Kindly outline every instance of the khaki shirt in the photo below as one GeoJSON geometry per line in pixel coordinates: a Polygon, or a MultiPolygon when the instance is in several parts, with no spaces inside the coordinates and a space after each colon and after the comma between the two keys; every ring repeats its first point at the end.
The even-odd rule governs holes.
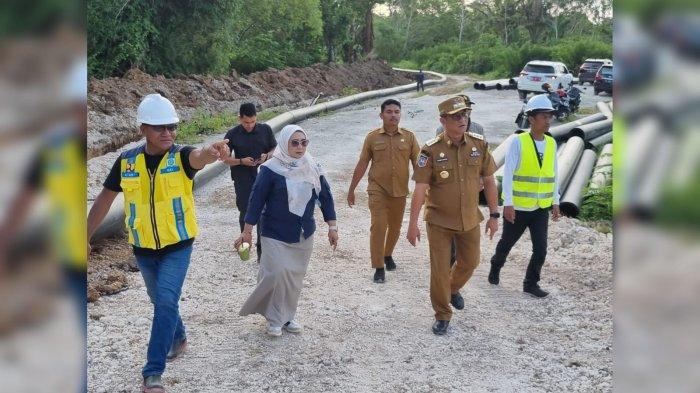
{"type": "Polygon", "coordinates": [[[478,207],[478,200],[480,187],[480,178],[490,176],[495,172],[496,168],[494,161],[488,149],[488,145],[481,135],[466,132],[460,144],[456,146],[444,133],[429,141],[422,149],[413,177],[416,183],[426,183],[430,185],[426,197],[425,221],[446,228],[459,231],[467,231],[472,229],[484,219],[478,207]]]}
{"type": "Polygon", "coordinates": [[[418,141],[413,132],[399,127],[398,132],[393,135],[388,135],[383,127],[372,131],[366,136],[360,157],[360,162],[367,164],[371,161],[369,172],[367,192],[377,191],[384,192],[393,197],[400,197],[408,195],[409,170],[408,166],[409,160],[415,170],[420,146],[418,141]]]}

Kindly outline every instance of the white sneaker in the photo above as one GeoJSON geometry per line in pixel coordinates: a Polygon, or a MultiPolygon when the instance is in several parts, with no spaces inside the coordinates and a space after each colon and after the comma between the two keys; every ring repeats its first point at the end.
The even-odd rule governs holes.
{"type": "Polygon", "coordinates": [[[302,326],[295,321],[291,320],[284,325],[285,330],[286,330],[291,333],[300,333],[302,330],[302,326]]]}
{"type": "Polygon", "coordinates": [[[266,332],[267,334],[271,336],[278,337],[282,335],[282,327],[278,327],[270,325],[268,325],[266,332]]]}

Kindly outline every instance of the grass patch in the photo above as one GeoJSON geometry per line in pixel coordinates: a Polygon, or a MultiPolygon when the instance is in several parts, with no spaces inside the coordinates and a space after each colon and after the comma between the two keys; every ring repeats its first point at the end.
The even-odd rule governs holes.
{"type": "Polygon", "coordinates": [[[354,87],[350,86],[346,86],[342,88],[340,93],[342,97],[343,96],[348,96],[360,93],[360,90],[354,87]]]}
{"type": "Polygon", "coordinates": [[[585,188],[580,212],[579,219],[585,221],[612,221],[612,185],[597,189],[585,188]]]}
{"type": "Polygon", "coordinates": [[[597,108],[593,107],[588,107],[584,108],[579,108],[579,110],[577,112],[578,115],[582,115],[585,116],[594,114],[599,112],[598,111],[597,108]]]}
{"type": "Polygon", "coordinates": [[[227,111],[214,115],[209,114],[201,110],[197,110],[194,116],[189,120],[181,122],[178,128],[177,137],[178,143],[187,144],[193,144],[201,142],[206,136],[222,132],[237,124],[237,114],[232,111],[227,111]]]}
{"type": "Polygon", "coordinates": [[[416,62],[409,60],[401,60],[401,61],[394,63],[392,63],[392,67],[405,69],[409,69],[416,70],[420,68],[418,64],[416,62]]]}
{"type": "Polygon", "coordinates": [[[285,112],[285,110],[281,109],[267,109],[257,114],[257,121],[262,122],[268,121],[269,120],[285,112]]]}

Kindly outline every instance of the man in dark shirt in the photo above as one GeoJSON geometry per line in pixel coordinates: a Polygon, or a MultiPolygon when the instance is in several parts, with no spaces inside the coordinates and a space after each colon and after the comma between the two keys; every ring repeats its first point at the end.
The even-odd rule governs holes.
{"type": "MultiPolygon", "coordinates": [[[[239,218],[240,231],[244,231],[244,219],[248,206],[250,194],[258,172],[258,166],[270,158],[277,144],[271,127],[266,124],[257,123],[257,115],[255,105],[251,103],[243,103],[239,110],[239,124],[227,132],[224,138],[229,140],[228,144],[232,156],[222,161],[231,167],[231,177],[233,181],[236,195],[236,205],[240,213],[239,218]]],[[[261,249],[258,224],[257,232],[258,234],[256,244],[258,259],[260,259],[261,249]]]]}
{"type": "Polygon", "coordinates": [[[417,92],[420,92],[422,89],[424,92],[424,85],[425,75],[422,70],[421,68],[418,73],[417,75],[416,73],[417,88],[417,92]]]}

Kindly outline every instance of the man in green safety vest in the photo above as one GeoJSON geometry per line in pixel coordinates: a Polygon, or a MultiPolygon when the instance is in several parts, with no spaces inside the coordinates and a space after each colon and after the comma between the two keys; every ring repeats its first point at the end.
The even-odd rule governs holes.
{"type": "Polygon", "coordinates": [[[500,272],[511,249],[525,231],[529,229],[533,246],[533,252],[528,266],[523,284],[523,291],[539,298],[546,297],[549,293],[539,288],[540,273],[546,257],[549,214],[550,209],[554,222],[560,217],[556,156],[556,142],[552,137],[545,134],[549,129],[554,110],[549,99],[543,94],[532,97],[527,103],[524,110],[531,124],[530,132],[523,133],[513,140],[505,159],[502,190],[504,220],[502,236],[491,259],[491,267],[488,280],[493,285],[499,285],[500,272]]]}

